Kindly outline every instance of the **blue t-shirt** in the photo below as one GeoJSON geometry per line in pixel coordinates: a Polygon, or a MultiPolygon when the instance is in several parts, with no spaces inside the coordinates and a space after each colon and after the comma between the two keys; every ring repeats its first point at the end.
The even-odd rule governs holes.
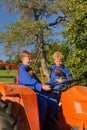
{"type": "Polygon", "coordinates": [[[26,66],[23,64],[19,67],[19,84],[25,85],[37,91],[41,91],[42,85],[38,80],[39,79],[35,79],[31,76],[30,76],[28,72],[30,72],[28,71],[32,69],[31,68],[26,66]]]}
{"type": "Polygon", "coordinates": [[[59,76],[55,73],[55,69],[60,70],[65,74],[66,78],[66,80],[70,80],[71,78],[69,71],[67,67],[63,65],[61,68],[55,65],[52,65],[50,68],[50,81],[55,82],[57,81],[55,80],[60,78],[60,76],[59,76]]]}

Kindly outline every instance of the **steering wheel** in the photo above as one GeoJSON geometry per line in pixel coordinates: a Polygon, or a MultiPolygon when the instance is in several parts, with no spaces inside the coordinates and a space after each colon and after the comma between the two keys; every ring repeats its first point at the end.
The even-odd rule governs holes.
{"type": "Polygon", "coordinates": [[[72,79],[72,80],[65,81],[61,83],[57,83],[57,82],[51,85],[50,85],[52,89],[52,91],[57,91],[61,92],[65,91],[70,88],[74,86],[79,84],[80,80],[76,79],[72,79]]]}

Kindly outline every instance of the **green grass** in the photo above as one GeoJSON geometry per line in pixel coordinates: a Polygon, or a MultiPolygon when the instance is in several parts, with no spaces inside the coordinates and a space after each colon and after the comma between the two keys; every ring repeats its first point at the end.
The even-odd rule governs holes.
{"type": "Polygon", "coordinates": [[[16,76],[17,72],[17,70],[0,70],[0,82],[15,83],[14,82],[14,80],[16,76]]]}
{"type": "MultiPolygon", "coordinates": [[[[14,83],[15,78],[17,73],[17,70],[0,70],[0,82],[13,83],[14,83]]],[[[41,75],[39,74],[41,73],[37,74],[38,77],[41,81],[41,75]]],[[[47,82],[47,78],[45,77],[44,76],[45,84],[47,82]]]]}

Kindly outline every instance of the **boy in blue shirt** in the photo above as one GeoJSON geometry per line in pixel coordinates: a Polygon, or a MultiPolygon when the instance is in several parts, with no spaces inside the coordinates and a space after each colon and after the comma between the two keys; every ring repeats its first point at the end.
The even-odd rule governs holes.
{"type": "Polygon", "coordinates": [[[32,54],[26,50],[23,51],[20,54],[20,58],[22,62],[21,66],[19,68],[19,84],[24,85],[25,85],[30,88],[31,88],[36,92],[37,96],[38,103],[39,113],[41,128],[42,129],[44,121],[46,114],[46,110],[48,109],[49,114],[51,114],[56,115],[58,111],[57,108],[57,100],[53,98],[46,94],[44,96],[43,90],[46,91],[52,90],[51,89],[49,85],[42,85],[42,84],[38,78],[37,78],[35,74],[34,73],[35,77],[35,78],[31,75],[30,75],[29,71],[30,71],[33,69],[29,67],[32,61],[32,54]]]}
{"type": "MultiPolygon", "coordinates": [[[[63,54],[60,52],[56,51],[56,53],[55,51],[53,55],[54,63],[50,68],[50,80],[47,84],[51,85],[57,83],[61,83],[60,85],[54,86],[57,88],[62,87],[65,85],[63,84],[62,83],[62,82],[70,80],[71,78],[68,68],[63,64],[64,58],[63,54]]],[[[60,98],[60,92],[55,92],[54,90],[55,95],[58,101],[60,98]]]]}
{"type": "Polygon", "coordinates": [[[61,52],[55,52],[53,55],[54,63],[55,64],[51,66],[50,71],[50,80],[56,82],[61,83],[66,80],[70,80],[71,78],[68,68],[63,64],[64,58],[64,57],[61,52]],[[59,73],[58,75],[58,71],[60,71],[59,73]]]}

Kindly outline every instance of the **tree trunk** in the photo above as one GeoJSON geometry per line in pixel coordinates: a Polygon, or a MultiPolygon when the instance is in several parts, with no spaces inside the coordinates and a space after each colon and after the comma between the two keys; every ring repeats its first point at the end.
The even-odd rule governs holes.
{"type": "Polygon", "coordinates": [[[44,35],[43,30],[41,33],[40,31],[39,41],[40,39],[39,49],[41,53],[40,57],[41,55],[40,63],[41,61],[41,66],[43,73],[47,78],[48,82],[49,80],[49,72],[46,66],[45,54],[44,47],[44,37],[43,33],[44,35]]]}
{"type": "Polygon", "coordinates": [[[48,82],[49,80],[49,71],[46,66],[45,54],[44,53],[43,49],[41,49],[41,67],[43,71],[43,73],[47,78],[48,82]]]}

